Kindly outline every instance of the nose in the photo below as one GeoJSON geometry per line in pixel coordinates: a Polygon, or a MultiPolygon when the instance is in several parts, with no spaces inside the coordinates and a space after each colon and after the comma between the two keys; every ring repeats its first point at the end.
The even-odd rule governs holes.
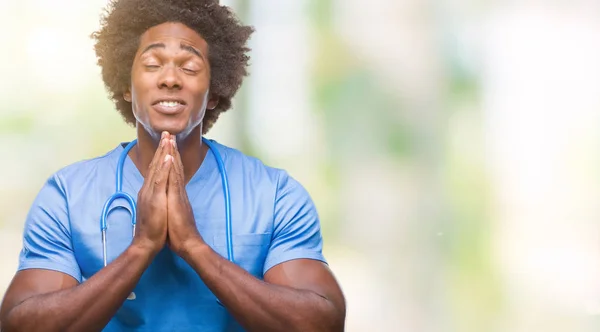
{"type": "Polygon", "coordinates": [[[179,72],[175,66],[169,65],[171,66],[164,66],[158,81],[159,88],[176,89],[181,89],[182,85],[182,81],[179,75],[179,72]]]}

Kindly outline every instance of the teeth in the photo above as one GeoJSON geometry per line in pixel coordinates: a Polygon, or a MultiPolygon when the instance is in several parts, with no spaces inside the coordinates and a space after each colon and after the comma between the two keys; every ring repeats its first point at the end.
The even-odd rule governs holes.
{"type": "Polygon", "coordinates": [[[180,105],[180,103],[175,101],[161,101],[160,103],[159,101],[159,105],[166,107],[176,107],[176,106],[180,105]]]}

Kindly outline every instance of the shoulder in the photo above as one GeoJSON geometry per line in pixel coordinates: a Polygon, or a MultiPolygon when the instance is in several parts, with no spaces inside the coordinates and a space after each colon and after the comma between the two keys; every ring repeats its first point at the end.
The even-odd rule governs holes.
{"type": "Polygon", "coordinates": [[[259,159],[255,157],[249,156],[236,149],[211,141],[217,148],[227,166],[228,172],[232,169],[233,173],[227,175],[233,179],[242,177],[244,181],[257,191],[267,191],[271,194],[276,206],[287,205],[291,202],[303,203],[312,207],[313,203],[309,193],[304,186],[284,169],[273,167],[265,164],[259,159]]]}
{"type": "Polygon", "coordinates": [[[237,149],[221,144],[213,140],[209,141],[214,144],[220,154],[223,161],[227,165],[228,173],[230,169],[234,174],[228,174],[229,176],[236,177],[242,176],[249,182],[259,181],[264,184],[268,183],[270,187],[276,188],[280,182],[290,177],[286,170],[266,165],[263,161],[256,157],[250,156],[237,149]]]}
{"type": "Polygon", "coordinates": [[[77,197],[83,197],[85,193],[91,191],[97,184],[99,180],[98,173],[100,171],[105,172],[103,166],[111,156],[112,151],[104,155],[90,159],[78,161],[60,169],[49,176],[39,191],[31,206],[27,222],[28,227],[38,227],[46,223],[58,223],[66,233],[69,218],[68,215],[69,208],[77,197]]]}
{"type": "Polygon", "coordinates": [[[119,146],[102,155],[93,158],[85,159],[78,161],[63,167],[52,174],[48,180],[50,182],[54,183],[65,192],[78,188],[83,189],[84,185],[82,184],[93,182],[94,179],[99,179],[101,174],[99,173],[114,172],[119,154],[119,149],[122,150],[120,144],[119,146]],[[110,165],[115,164],[114,167],[110,165]]]}

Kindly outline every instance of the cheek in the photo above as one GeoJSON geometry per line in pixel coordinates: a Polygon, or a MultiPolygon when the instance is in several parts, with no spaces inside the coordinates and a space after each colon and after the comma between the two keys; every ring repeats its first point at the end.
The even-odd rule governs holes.
{"type": "Polygon", "coordinates": [[[132,81],[131,90],[131,99],[132,107],[133,111],[138,113],[145,112],[145,105],[148,105],[149,99],[152,95],[151,89],[148,85],[140,84],[138,80],[138,82],[132,81]]]}
{"type": "Polygon", "coordinates": [[[149,91],[154,85],[155,88],[156,77],[156,73],[147,72],[134,69],[131,74],[131,84],[130,82],[132,92],[134,91],[138,98],[143,98],[147,96],[149,91]]]}
{"type": "Polygon", "coordinates": [[[196,81],[194,82],[190,82],[187,87],[193,96],[194,110],[199,110],[205,106],[208,100],[209,90],[208,84],[201,82],[196,81]]]}
{"type": "Polygon", "coordinates": [[[209,90],[205,90],[197,93],[197,96],[194,101],[194,110],[201,116],[203,116],[207,106],[209,97],[209,90]]]}

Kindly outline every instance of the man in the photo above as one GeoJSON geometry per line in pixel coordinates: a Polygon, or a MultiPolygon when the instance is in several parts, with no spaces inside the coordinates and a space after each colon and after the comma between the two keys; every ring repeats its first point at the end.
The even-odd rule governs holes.
{"type": "Polygon", "coordinates": [[[215,155],[201,139],[223,111],[227,110],[246,73],[248,59],[246,43],[252,31],[252,27],[242,26],[231,11],[216,0],[122,0],[110,2],[100,30],[93,34],[97,56],[108,91],[125,120],[136,127],[137,143],[126,155],[123,171],[123,191],[136,198],[137,220],[133,240],[130,219],[131,211],[125,199],[117,199],[108,211],[106,245],[107,267],[103,264],[104,250],[99,221],[105,201],[113,193],[117,161],[124,148],[122,143],[104,156],[70,165],[51,176],[36,198],[26,220],[19,269],[7,291],[0,310],[1,331],[340,331],[344,330],[345,304],[343,295],[322,254],[322,241],[318,216],[310,197],[301,185],[281,170],[265,166],[261,162],[215,142],[215,155]],[[228,261],[222,178],[218,166],[221,157],[228,176],[231,198],[234,263],[228,261]]]}

